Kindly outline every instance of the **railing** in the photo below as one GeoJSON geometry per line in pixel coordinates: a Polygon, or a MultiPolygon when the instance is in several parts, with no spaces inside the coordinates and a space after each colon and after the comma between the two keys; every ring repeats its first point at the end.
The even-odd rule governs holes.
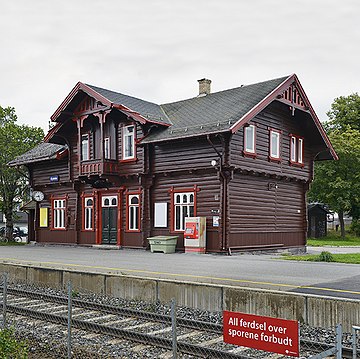
{"type": "Polygon", "coordinates": [[[80,175],[106,175],[117,174],[119,171],[119,164],[117,161],[113,160],[92,160],[88,161],[83,161],[80,166],[80,175]]]}

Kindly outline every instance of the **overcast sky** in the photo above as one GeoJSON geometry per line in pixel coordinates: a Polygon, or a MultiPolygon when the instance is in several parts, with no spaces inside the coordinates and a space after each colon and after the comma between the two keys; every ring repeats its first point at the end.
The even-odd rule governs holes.
{"type": "Polygon", "coordinates": [[[78,81],[120,92],[160,104],[196,96],[198,92],[198,79],[205,77],[212,80],[212,92],[214,92],[296,73],[320,119],[324,120],[334,98],[360,91],[360,0],[294,0],[288,1],[268,0],[113,0],[0,0],[0,107],[14,106],[21,123],[40,126],[47,130],[50,117],[78,81]]]}

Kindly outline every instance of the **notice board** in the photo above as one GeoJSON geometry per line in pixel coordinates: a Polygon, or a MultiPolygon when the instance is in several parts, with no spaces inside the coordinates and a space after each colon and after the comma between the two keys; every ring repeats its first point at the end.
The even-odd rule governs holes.
{"type": "Polygon", "coordinates": [[[42,227],[48,227],[48,208],[47,208],[43,207],[45,208],[40,208],[40,215],[39,226],[42,227]]]}

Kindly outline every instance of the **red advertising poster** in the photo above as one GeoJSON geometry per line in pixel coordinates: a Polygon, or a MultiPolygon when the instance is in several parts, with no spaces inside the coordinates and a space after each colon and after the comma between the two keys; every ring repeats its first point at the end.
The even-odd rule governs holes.
{"type": "Polygon", "coordinates": [[[287,320],[269,317],[253,315],[235,312],[223,311],[223,332],[224,342],[231,344],[248,347],[295,357],[299,357],[299,326],[298,321],[292,320],[287,320]]]}

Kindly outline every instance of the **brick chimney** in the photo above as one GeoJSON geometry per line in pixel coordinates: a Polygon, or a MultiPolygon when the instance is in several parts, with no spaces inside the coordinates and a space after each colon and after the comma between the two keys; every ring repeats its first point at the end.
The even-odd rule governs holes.
{"type": "Polygon", "coordinates": [[[199,80],[198,79],[199,85],[199,93],[198,97],[205,96],[209,94],[210,94],[211,90],[210,86],[211,84],[211,80],[204,78],[199,80]]]}

